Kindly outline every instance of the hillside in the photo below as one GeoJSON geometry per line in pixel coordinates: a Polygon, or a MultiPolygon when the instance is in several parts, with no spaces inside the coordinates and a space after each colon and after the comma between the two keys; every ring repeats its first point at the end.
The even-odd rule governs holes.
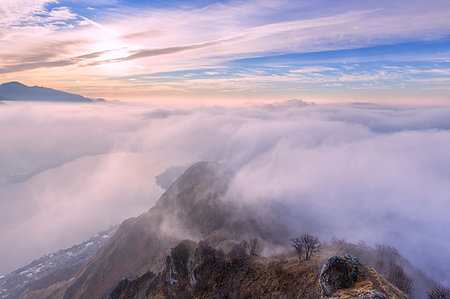
{"type": "MultiPolygon", "coordinates": [[[[406,298],[387,279],[405,292],[412,292],[416,280],[424,280],[425,276],[411,266],[407,274],[403,267],[407,264],[395,250],[388,247],[372,248],[338,241],[322,244],[320,252],[309,261],[299,263],[295,255],[291,252],[289,240],[294,234],[284,223],[283,215],[275,211],[283,211],[274,207],[269,214],[262,209],[230,198],[227,191],[234,174],[223,165],[213,162],[199,162],[187,169],[168,189],[151,209],[138,217],[125,220],[114,235],[73,277],[62,282],[21,294],[22,298],[105,298],[110,295],[115,298],[127,298],[168,297],[182,295],[186,292],[197,297],[221,296],[221,292],[238,293],[249,291],[254,298],[272,293],[282,295],[293,290],[298,294],[310,294],[314,299],[320,292],[319,279],[320,271],[331,257],[351,254],[362,262],[358,266],[364,274],[348,285],[376,293],[382,293],[389,298],[406,298]],[[243,241],[256,239],[259,247],[258,254],[264,249],[276,249],[287,254],[283,256],[267,258],[252,256],[240,247],[243,241]],[[278,278],[277,262],[283,259],[282,278],[278,278]],[[188,285],[193,281],[201,282],[194,288],[188,285]],[[197,290],[200,285],[207,285],[206,290],[197,290]],[[199,276],[191,277],[193,267],[199,276]],[[177,251],[182,255],[181,259],[175,256],[177,251]],[[408,277],[412,272],[415,278],[408,277]]],[[[344,289],[340,298],[350,298],[344,289]]]]}
{"type": "MultiPolygon", "coordinates": [[[[17,101],[50,102],[88,103],[93,102],[94,100],[75,94],[65,92],[43,87],[36,86],[30,87],[25,85],[18,82],[9,82],[0,85],[0,101],[17,101]]],[[[96,100],[102,101],[101,99],[96,100]]]]}
{"type": "Polygon", "coordinates": [[[288,231],[279,220],[262,223],[257,218],[253,209],[248,209],[233,202],[223,200],[233,173],[223,165],[213,162],[199,162],[192,166],[181,175],[161,197],[154,206],[147,212],[138,217],[125,220],[120,226],[115,234],[104,247],[99,250],[94,257],[79,270],[75,277],[62,286],[57,284],[39,293],[31,293],[26,296],[37,298],[44,296],[51,298],[98,298],[106,296],[124,276],[134,278],[150,270],[158,272],[164,268],[164,261],[169,251],[179,240],[187,238],[195,240],[208,240],[211,244],[227,246],[231,241],[252,236],[259,237],[268,243],[280,244],[288,238],[288,231]],[[238,216],[235,211],[243,211],[238,216]]]}
{"type": "Polygon", "coordinates": [[[221,252],[214,249],[205,242],[194,243],[188,240],[184,240],[175,246],[167,257],[165,269],[158,274],[150,271],[131,281],[125,278],[117,286],[110,295],[110,299],[147,298],[321,298],[375,298],[379,299],[388,298],[406,299],[408,297],[379,274],[372,268],[362,264],[351,256],[341,257],[333,256],[322,266],[323,256],[318,256],[306,261],[298,261],[295,257],[289,256],[274,258],[265,258],[251,255],[247,253],[236,256],[224,257],[221,252]],[[346,272],[347,268],[351,269],[352,273],[346,272]],[[335,267],[340,262],[339,268],[335,267]]]}
{"type": "Polygon", "coordinates": [[[113,235],[118,226],[112,226],[108,229],[101,232],[82,243],[63,250],[46,255],[15,271],[6,275],[0,276],[0,294],[1,298],[15,298],[26,291],[30,291],[44,288],[50,285],[69,279],[74,276],[83,264],[87,262],[90,257],[94,255],[96,251],[104,245],[109,238],[113,235]]]}

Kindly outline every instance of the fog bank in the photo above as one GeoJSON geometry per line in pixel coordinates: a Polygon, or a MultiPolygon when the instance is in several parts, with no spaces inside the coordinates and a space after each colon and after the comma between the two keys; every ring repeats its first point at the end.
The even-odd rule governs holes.
{"type": "Polygon", "coordinates": [[[377,242],[391,245],[434,278],[450,285],[450,275],[444,265],[450,264],[450,237],[448,233],[450,198],[450,109],[441,107],[395,107],[370,104],[334,105],[311,105],[298,101],[256,107],[196,107],[178,108],[115,104],[71,105],[17,103],[0,105],[0,241],[0,275],[15,269],[41,255],[81,241],[110,225],[146,211],[164,191],[155,183],[155,177],[170,166],[184,165],[201,160],[217,160],[233,168],[237,174],[229,194],[238,200],[252,201],[261,206],[282,203],[292,212],[291,224],[301,232],[307,231],[326,237],[335,236],[357,242],[363,240],[370,244],[377,242]]]}

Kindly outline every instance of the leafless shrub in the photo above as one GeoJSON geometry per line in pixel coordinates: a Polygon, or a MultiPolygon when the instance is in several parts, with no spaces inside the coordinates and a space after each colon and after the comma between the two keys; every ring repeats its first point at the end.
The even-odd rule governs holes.
{"type": "Polygon", "coordinates": [[[291,239],[292,244],[291,244],[294,248],[298,255],[299,262],[301,260],[303,253],[303,244],[300,238],[298,237],[291,239]]]}
{"type": "Polygon", "coordinates": [[[436,284],[427,294],[427,298],[430,299],[450,299],[450,288],[447,288],[439,284],[436,284]]]}
{"type": "Polygon", "coordinates": [[[291,239],[292,245],[297,252],[300,260],[303,252],[305,256],[305,260],[309,260],[313,253],[319,252],[320,248],[320,242],[317,236],[315,236],[308,234],[302,234],[301,236],[291,239]]]}
{"type": "Polygon", "coordinates": [[[389,265],[389,271],[387,277],[386,277],[388,281],[389,281],[396,286],[403,292],[406,294],[412,294],[412,281],[405,272],[404,269],[393,261],[391,261],[389,265]]]}
{"type": "Polygon", "coordinates": [[[376,258],[375,267],[378,271],[378,269],[383,269],[389,266],[390,262],[393,261],[397,261],[400,256],[400,255],[397,250],[393,247],[381,244],[376,244],[376,255],[375,253],[376,258]]]}
{"type": "Polygon", "coordinates": [[[385,277],[390,282],[397,287],[406,294],[411,295],[413,291],[413,285],[412,280],[406,273],[403,268],[398,262],[400,255],[396,249],[390,246],[377,244],[376,247],[375,261],[374,266],[377,271],[385,277]]]}

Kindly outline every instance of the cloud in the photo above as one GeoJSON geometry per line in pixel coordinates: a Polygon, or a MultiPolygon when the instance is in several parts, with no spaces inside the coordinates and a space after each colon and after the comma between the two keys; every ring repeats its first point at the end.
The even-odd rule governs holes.
{"type": "Polygon", "coordinates": [[[97,52],[86,54],[76,57],[68,59],[48,61],[37,62],[11,65],[8,65],[0,69],[0,74],[3,73],[18,72],[16,71],[30,70],[42,68],[51,68],[63,66],[73,65],[83,60],[99,57],[102,53],[106,53],[109,51],[100,51],[102,52],[97,52]]]}
{"type": "Polygon", "coordinates": [[[213,41],[205,43],[196,44],[183,46],[172,47],[156,49],[143,49],[139,50],[132,54],[128,56],[104,61],[99,61],[91,63],[91,65],[95,65],[109,63],[116,63],[126,61],[134,60],[143,58],[164,55],[173,54],[186,51],[205,48],[221,44],[227,41],[219,40],[217,41],[213,41]]]}
{"type": "Polygon", "coordinates": [[[29,58],[34,58],[40,62],[32,62],[28,63],[16,64],[7,65],[0,69],[0,73],[8,73],[21,71],[26,70],[30,70],[42,68],[51,68],[63,66],[74,65],[78,63],[82,63],[88,60],[96,58],[101,56],[106,53],[111,51],[99,51],[85,54],[75,57],[59,60],[48,60],[48,58],[53,58],[52,54],[44,53],[39,54],[29,58]]]}
{"type": "MultiPolygon", "coordinates": [[[[49,28],[57,28],[53,25],[63,25],[65,21],[76,19],[77,15],[71,12],[68,7],[61,6],[50,9],[45,8],[50,4],[57,4],[58,2],[54,0],[30,0],[16,1],[6,0],[2,2],[2,7],[0,10],[0,14],[2,18],[0,22],[0,28],[7,33],[13,34],[16,29],[31,27],[41,27],[42,32],[49,32],[49,28]]],[[[23,30],[22,33],[26,33],[23,30]]]]}
{"type": "Polygon", "coordinates": [[[27,70],[31,70],[39,68],[45,68],[56,67],[65,66],[73,64],[73,60],[59,60],[55,61],[50,61],[30,63],[26,63],[6,66],[2,68],[0,68],[0,73],[7,73],[20,71],[27,70]]]}
{"type": "MultiPolygon", "coordinates": [[[[71,1],[61,4],[51,1],[27,1],[7,1],[2,13],[6,16],[0,24],[3,46],[0,50],[0,69],[12,80],[19,76],[29,82],[37,77],[53,78],[41,84],[57,88],[69,81],[92,78],[84,81],[88,88],[106,89],[111,80],[125,84],[124,77],[139,76],[172,71],[227,68],[231,65],[236,68],[224,79],[233,80],[240,75],[239,70],[257,71],[258,65],[243,64],[241,59],[272,56],[294,53],[325,53],[342,50],[357,49],[416,41],[445,40],[450,24],[447,17],[450,7],[442,1],[424,4],[420,1],[412,1],[408,7],[401,7],[397,4],[377,1],[356,4],[352,1],[342,1],[334,7],[322,1],[303,3],[288,0],[280,2],[260,1],[235,1],[216,3],[201,7],[167,8],[144,7],[136,8],[112,3],[98,15],[89,10],[73,9],[71,1]],[[47,56],[30,58],[30,53],[35,53],[46,44],[67,44],[73,40],[82,41],[61,51],[57,48],[51,51],[51,59],[47,56]],[[102,54],[87,60],[73,60],[93,52],[102,54]],[[14,62],[9,61],[12,52],[16,57],[14,62]],[[72,72],[75,65],[77,72],[72,72]]],[[[340,69],[335,65],[321,66],[321,57],[306,60],[308,65],[300,65],[289,72],[283,72],[283,67],[275,67],[279,72],[271,88],[280,94],[286,91],[285,81],[294,80],[297,86],[313,82],[336,81],[351,82],[381,80],[380,85],[398,87],[398,76],[394,76],[392,70],[385,74],[372,70],[362,70],[357,66],[358,74],[339,74],[332,69],[340,69]]],[[[423,60],[439,62],[446,58],[447,50],[410,51],[404,56],[403,49],[392,49],[394,58],[411,61],[423,60]]],[[[328,55],[329,62],[338,64],[354,61],[362,62],[374,59],[374,50],[362,49],[357,58],[328,55]]],[[[240,78],[243,83],[239,90],[251,93],[254,88],[252,75],[240,78]]],[[[173,89],[191,92],[199,87],[183,86],[173,89]]],[[[95,1],[86,1],[89,6],[98,9],[104,3],[92,6],[95,1]]],[[[407,81],[412,84],[432,84],[427,81],[407,81]]],[[[382,59],[390,61],[393,57],[382,53],[382,59]]],[[[217,90],[231,90],[226,86],[220,86],[217,90]]],[[[287,65],[296,63],[293,58],[287,65]]],[[[137,94],[136,88],[128,91],[137,94]]],[[[166,82],[167,87],[175,82],[166,82]]],[[[440,72],[444,76],[449,72],[440,72]]],[[[185,81],[188,86],[192,81],[185,81]]]]}
{"type": "Polygon", "coordinates": [[[181,107],[111,104],[102,105],[6,104],[0,108],[0,133],[4,141],[0,145],[0,166],[4,169],[0,191],[2,218],[0,238],[8,241],[9,246],[0,248],[0,256],[10,256],[0,260],[1,269],[11,270],[40,255],[81,241],[109,225],[147,210],[162,192],[155,184],[154,177],[170,166],[185,165],[198,160],[213,160],[220,161],[233,168],[237,174],[229,193],[230,199],[253,202],[262,207],[284,206],[291,214],[285,217],[293,231],[317,233],[323,238],[335,235],[356,242],[363,240],[370,244],[378,242],[395,246],[404,255],[434,278],[449,285],[450,279],[444,265],[450,263],[450,240],[445,228],[450,225],[447,213],[449,208],[450,155],[448,151],[450,136],[450,109],[443,107],[406,107],[356,103],[349,105],[310,105],[300,101],[265,106],[233,107],[181,107]],[[32,240],[34,247],[26,246],[32,240]]]}
{"type": "Polygon", "coordinates": [[[304,68],[291,70],[290,72],[295,73],[318,73],[330,71],[336,71],[337,69],[335,68],[319,66],[315,67],[306,67],[304,68]]]}
{"type": "Polygon", "coordinates": [[[57,1],[53,0],[26,0],[20,1],[8,0],[4,0],[0,9],[0,14],[2,18],[1,24],[13,25],[23,21],[29,20],[36,13],[44,11],[47,4],[54,3],[57,1]]]}

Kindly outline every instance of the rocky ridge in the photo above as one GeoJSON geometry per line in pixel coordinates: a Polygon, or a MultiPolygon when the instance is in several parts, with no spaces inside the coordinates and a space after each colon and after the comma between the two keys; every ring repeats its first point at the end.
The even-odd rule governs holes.
{"type": "Polygon", "coordinates": [[[266,258],[245,254],[228,258],[202,240],[199,244],[189,240],[184,240],[171,249],[171,253],[167,256],[165,269],[159,273],[149,272],[134,280],[124,278],[110,294],[109,299],[150,298],[328,298],[407,299],[408,297],[386,280],[372,268],[362,264],[355,258],[349,255],[343,257],[333,256],[320,268],[322,257],[316,257],[308,261],[298,261],[294,255],[281,258],[266,258]]]}
{"type": "MultiPolygon", "coordinates": [[[[277,208],[268,212],[233,199],[227,191],[234,174],[228,168],[216,162],[199,162],[187,169],[167,190],[150,210],[138,217],[125,220],[111,239],[86,263],[79,269],[73,278],[36,290],[32,290],[20,296],[26,298],[143,298],[167,298],[189,296],[201,298],[219,297],[238,298],[243,294],[251,298],[267,297],[278,298],[316,298],[322,297],[343,298],[352,298],[349,294],[371,298],[382,295],[388,298],[407,298],[403,294],[372,268],[377,262],[375,249],[341,242],[321,246],[321,252],[308,261],[299,262],[296,255],[292,253],[277,257],[261,257],[244,250],[237,250],[242,241],[256,239],[264,248],[289,248],[289,240],[294,234],[284,224],[283,215],[276,215],[277,208]],[[349,262],[345,257],[347,253],[358,256],[363,264],[342,265],[345,274],[331,275],[338,259],[349,262]],[[344,283],[332,282],[335,276],[350,278],[344,283]],[[331,264],[329,258],[338,255],[331,264]],[[329,284],[320,286],[320,280],[329,284]]],[[[394,260],[387,262],[398,266],[396,255],[394,260]]]]}
{"type": "Polygon", "coordinates": [[[180,240],[188,238],[194,240],[207,240],[211,245],[226,247],[232,246],[234,240],[239,240],[251,237],[258,237],[268,243],[279,244],[289,237],[283,235],[287,230],[279,220],[261,222],[255,213],[255,209],[250,209],[234,201],[227,200],[225,196],[234,173],[226,167],[216,162],[200,162],[193,165],[180,176],[161,197],[149,211],[135,218],[131,218],[123,222],[106,246],[100,249],[93,258],[80,268],[74,278],[62,284],[54,285],[36,292],[30,292],[24,295],[29,298],[100,298],[107,296],[123,277],[134,279],[145,273],[163,271],[165,264],[165,259],[170,251],[180,240]]]}

